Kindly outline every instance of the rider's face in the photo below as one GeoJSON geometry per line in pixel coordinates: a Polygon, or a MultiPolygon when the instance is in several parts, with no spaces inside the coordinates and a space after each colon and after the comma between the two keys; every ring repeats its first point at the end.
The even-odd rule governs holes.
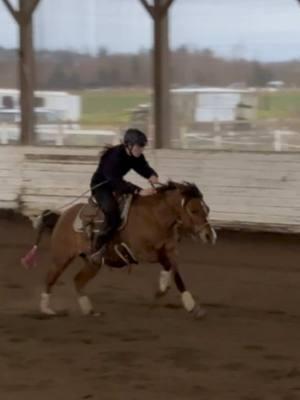
{"type": "Polygon", "coordinates": [[[138,145],[133,145],[135,146],[132,146],[130,150],[131,150],[131,154],[135,157],[140,157],[144,150],[144,147],[142,147],[138,145]]]}

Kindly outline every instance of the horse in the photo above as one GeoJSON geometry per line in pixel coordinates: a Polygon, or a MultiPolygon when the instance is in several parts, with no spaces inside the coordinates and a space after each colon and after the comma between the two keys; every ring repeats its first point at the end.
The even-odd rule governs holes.
{"type": "MultiPolygon", "coordinates": [[[[197,304],[184,282],[179,271],[177,257],[179,240],[183,232],[200,238],[202,242],[214,244],[217,237],[215,231],[209,222],[209,207],[205,202],[202,193],[195,184],[185,182],[181,183],[170,181],[157,188],[156,194],[147,197],[133,196],[126,220],[107,247],[102,262],[96,265],[88,260],[87,254],[91,247],[91,237],[86,229],[77,232],[74,223],[80,217],[80,213],[87,204],[81,203],[73,205],[60,214],[48,211],[40,216],[37,226],[38,230],[38,237],[32,250],[22,261],[26,264],[36,251],[45,228],[52,229],[51,240],[51,251],[53,265],[48,272],[40,301],[40,310],[43,314],[55,315],[56,311],[51,307],[50,298],[53,287],[58,279],[75,258],[81,257],[84,263],[83,267],[74,278],[74,283],[81,312],[85,315],[96,315],[92,302],[84,290],[87,283],[94,278],[103,265],[115,268],[122,268],[129,264],[145,262],[150,263],[159,263],[161,267],[156,295],[160,297],[166,294],[171,285],[172,278],[181,296],[182,304],[185,310],[197,318],[203,317],[206,313],[203,307],[197,304]]],[[[102,213],[98,207],[98,212],[102,213]]]]}

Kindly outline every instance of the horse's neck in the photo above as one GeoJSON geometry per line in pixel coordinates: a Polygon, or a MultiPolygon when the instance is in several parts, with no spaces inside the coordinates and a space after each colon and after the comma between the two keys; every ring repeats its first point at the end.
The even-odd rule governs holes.
{"type": "MultiPolygon", "coordinates": [[[[154,218],[161,227],[161,229],[168,229],[178,220],[179,216],[178,207],[176,207],[176,199],[175,193],[171,194],[171,192],[165,192],[154,196],[148,197],[137,197],[133,203],[133,207],[142,207],[147,213],[147,208],[152,213],[154,218]]],[[[177,203],[180,204],[180,200],[177,199],[177,203]]]]}
{"type": "Polygon", "coordinates": [[[161,195],[160,197],[159,206],[158,208],[160,213],[160,217],[164,224],[167,226],[174,224],[180,217],[180,197],[178,193],[175,193],[178,191],[169,191],[171,192],[166,192],[161,195]]]}
{"type": "Polygon", "coordinates": [[[181,196],[178,190],[174,190],[165,193],[165,201],[168,205],[173,211],[174,214],[178,215],[180,214],[181,202],[181,196]]]}

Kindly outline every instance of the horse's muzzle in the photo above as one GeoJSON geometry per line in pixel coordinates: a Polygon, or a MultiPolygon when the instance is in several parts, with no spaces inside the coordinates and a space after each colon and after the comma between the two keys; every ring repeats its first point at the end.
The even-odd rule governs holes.
{"type": "Polygon", "coordinates": [[[198,231],[198,235],[202,241],[204,243],[208,243],[213,245],[216,243],[217,237],[216,231],[212,228],[210,224],[208,222],[203,228],[198,231]]]}

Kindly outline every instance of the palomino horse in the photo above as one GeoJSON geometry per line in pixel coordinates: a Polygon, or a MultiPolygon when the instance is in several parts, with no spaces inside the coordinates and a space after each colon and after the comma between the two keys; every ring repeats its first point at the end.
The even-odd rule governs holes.
{"type": "MultiPolygon", "coordinates": [[[[162,297],[170,287],[172,277],[181,295],[182,303],[185,309],[196,317],[204,316],[204,309],[197,305],[192,295],[187,289],[179,272],[177,259],[178,233],[181,228],[186,232],[198,237],[204,242],[215,243],[217,234],[208,222],[209,209],[204,200],[202,194],[194,184],[169,182],[157,189],[157,194],[147,197],[137,196],[133,198],[125,226],[117,232],[112,242],[108,245],[101,265],[95,265],[88,262],[85,254],[90,250],[91,242],[86,232],[76,232],[73,224],[84,204],[77,204],[71,207],[57,217],[53,213],[41,219],[39,228],[41,233],[45,225],[54,225],[51,241],[51,248],[53,267],[48,273],[45,284],[45,290],[41,295],[40,309],[42,313],[52,315],[56,313],[50,306],[50,295],[53,287],[59,277],[75,258],[79,256],[83,258],[85,265],[74,278],[75,287],[77,292],[79,305],[83,314],[88,315],[95,313],[91,301],[84,291],[86,285],[97,273],[103,263],[112,267],[122,267],[128,264],[125,257],[120,256],[120,252],[116,251],[116,245],[122,243],[130,255],[131,261],[153,263],[160,263],[162,267],[160,274],[157,294],[162,297]]],[[[40,235],[34,247],[36,250],[40,235]]]]}

